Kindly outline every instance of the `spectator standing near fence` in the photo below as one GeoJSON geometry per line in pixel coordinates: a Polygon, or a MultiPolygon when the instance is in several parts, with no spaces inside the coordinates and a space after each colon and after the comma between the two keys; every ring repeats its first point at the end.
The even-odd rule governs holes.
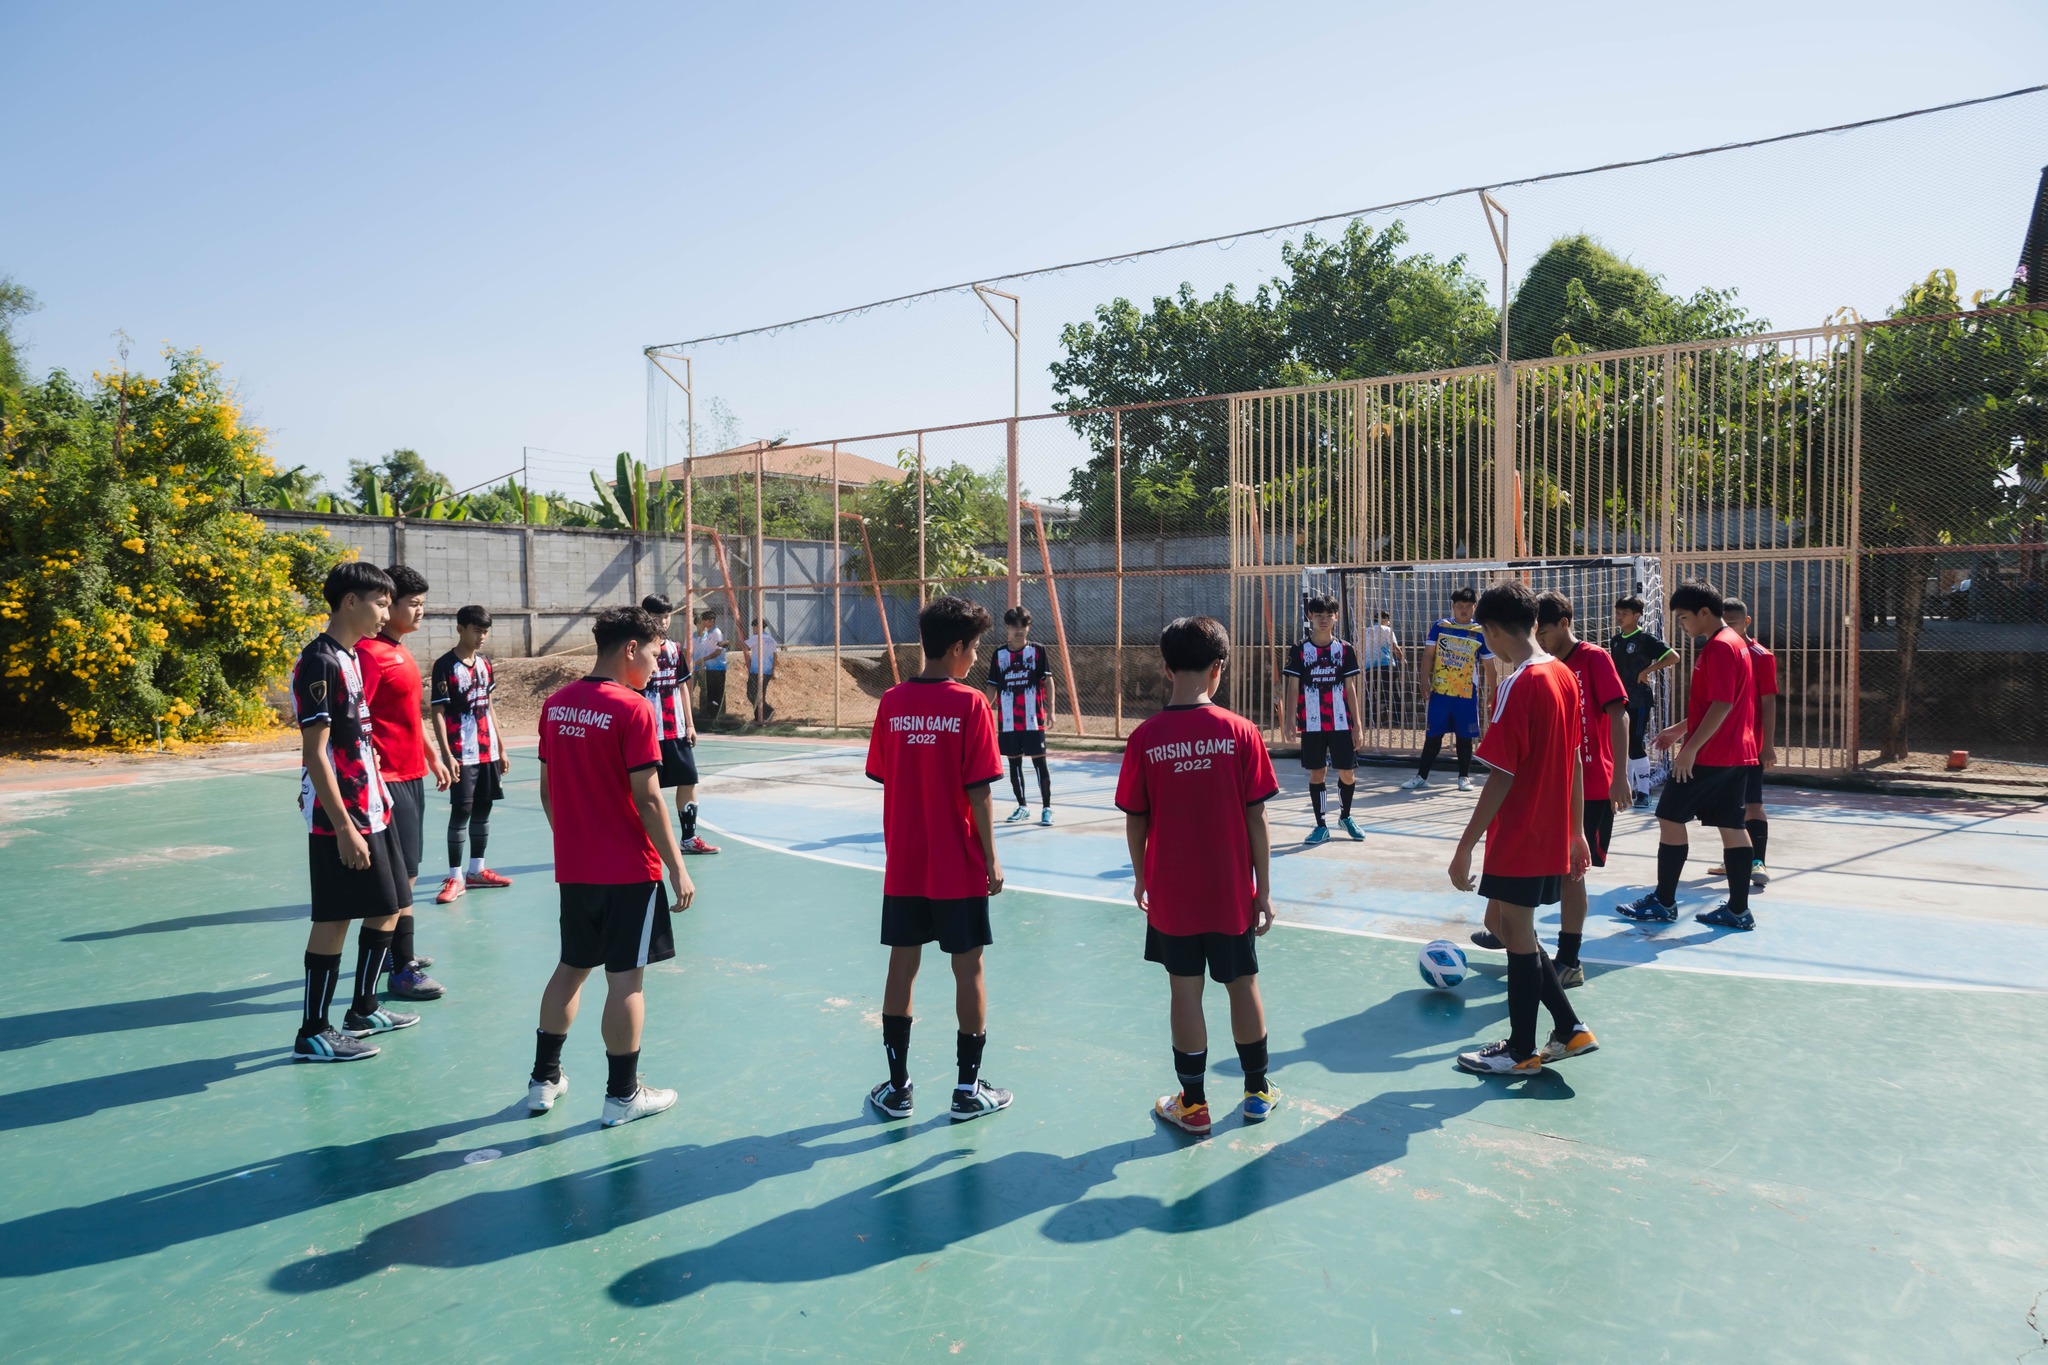
{"type": "Polygon", "coordinates": [[[748,663],[747,695],[755,724],[761,724],[773,719],[774,709],[769,700],[769,687],[774,677],[776,654],[780,647],[765,617],[755,621],[755,633],[748,636],[743,644],[748,663]]]}
{"type": "Polygon", "coordinates": [[[726,657],[727,650],[722,632],[716,624],[716,609],[706,608],[698,614],[696,631],[691,637],[691,663],[699,681],[696,696],[699,728],[714,726],[722,714],[727,670],[726,657]]]}

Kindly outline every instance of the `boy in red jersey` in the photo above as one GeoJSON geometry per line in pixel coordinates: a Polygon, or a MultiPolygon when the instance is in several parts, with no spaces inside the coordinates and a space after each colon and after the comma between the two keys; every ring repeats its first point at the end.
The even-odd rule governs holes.
{"type": "Polygon", "coordinates": [[[890,1074],[867,1098],[888,1119],[909,1116],[914,1096],[907,1063],[913,986],[924,943],[935,941],[950,956],[956,989],[958,1075],[949,1110],[953,1122],[970,1120],[1006,1108],[1013,1096],[979,1078],[986,1042],[986,995],[982,951],[992,940],[988,901],[1002,890],[1003,875],[993,842],[990,786],[1003,775],[994,719],[985,696],[962,681],[975,666],[978,640],[993,624],[987,609],[958,597],[941,596],[921,609],[919,625],[925,664],[920,675],[889,689],[880,700],[865,772],[884,787],[885,872],[881,940],[891,951],[882,1010],[884,1042],[890,1074]]]}
{"type": "MultiPolygon", "coordinates": [[[[438,792],[449,788],[451,777],[438,752],[427,746],[422,718],[422,673],[402,639],[422,628],[429,584],[415,568],[394,564],[386,570],[395,585],[392,606],[384,628],[358,643],[357,653],[372,717],[373,746],[392,801],[391,820],[409,883],[417,879],[422,847],[425,778],[431,771],[438,792]]],[[[441,984],[424,974],[430,960],[416,956],[414,916],[409,905],[399,916],[389,956],[390,994],[407,1001],[434,1000],[445,994],[441,984]]]]}
{"type": "Polygon", "coordinates": [[[676,1091],[646,1086],[637,1075],[644,1015],[644,967],[675,956],[669,901],[661,878],[665,868],[678,910],[688,910],[694,897],[658,782],[660,759],[654,715],[642,695],[655,668],[659,632],[653,617],[638,607],[614,607],[600,613],[593,628],[599,656],[591,674],[550,694],[543,706],[540,733],[540,801],[551,826],[560,904],[560,959],[543,995],[527,1101],[530,1112],[547,1112],[568,1086],[559,1061],[587,975],[598,966],[606,970],[607,994],[600,1025],[610,1069],[600,1123],[609,1128],[662,1112],[676,1103],[676,1091]]]}
{"type": "MultiPolygon", "coordinates": [[[[1753,860],[1750,880],[1752,893],[1761,892],[1769,882],[1766,864],[1768,821],[1763,802],[1763,773],[1775,765],[1775,699],[1780,693],[1775,655],[1753,637],[1753,622],[1745,602],[1730,597],[1724,601],[1724,621],[1743,637],[1752,672],[1756,701],[1755,726],[1757,761],[1745,772],[1745,827],[1751,841],[1753,860]]],[[[1726,876],[1726,865],[1710,869],[1710,875],[1726,876]]]]}
{"type": "Polygon", "coordinates": [[[698,836],[696,794],[698,775],[693,753],[697,735],[691,689],[693,673],[688,651],[668,634],[674,607],[666,596],[647,595],[640,606],[654,617],[662,634],[656,653],[656,667],[644,692],[656,715],[661,753],[660,787],[676,790],[679,807],[679,849],[685,854],[716,854],[721,850],[698,836]]]}
{"type": "Polygon", "coordinates": [[[1041,825],[1052,825],[1051,784],[1046,749],[1046,732],[1053,710],[1053,686],[1045,650],[1027,640],[1033,618],[1029,610],[1018,604],[1004,612],[1005,644],[994,651],[985,687],[996,692],[999,750],[1008,763],[1010,781],[1017,804],[1006,823],[1019,823],[1030,818],[1023,777],[1023,758],[1032,758],[1041,800],[1041,825]]]}
{"type": "Polygon", "coordinates": [[[1686,718],[1656,734],[1655,747],[1674,749],[1671,776],[1655,809],[1659,825],[1658,878],[1656,889],[1616,911],[1623,917],[1648,923],[1677,920],[1676,891],[1688,853],[1686,826],[1694,819],[1719,829],[1729,886],[1728,901],[1696,917],[1701,923],[1743,931],[1755,928],[1749,906],[1753,853],[1742,810],[1747,768],[1757,763],[1755,680],[1742,635],[1726,626],[1722,594],[1705,583],[1688,581],[1673,592],[1670,601],[1679,627],[1699,642],[1690,686],[1686,718]]]}
{"type": "Polygon", "coordinates": [[[1317,846],[1330,838],[1324,812],[1327,768],[1336,767],[1340,790],[1340,825],[1355,842],[1365,837],[1352,817],[1356,778],[1355,751],[1362,743],[1358,677],[1361,671],[1358,653],[1349,643],[1333,636],[1339,607],[1334,597],[1319,594],[1308,598],[1309,637],[1291,647],[1282,670],[1285,681],[1280,733],[1283,743],[1299,733],[1302,765],[1307,770],[1314,825],[1305,843],[1317,846]]]}
{"type": "Polygon", "coordinates": [[[372,739],[373,724],[356,650],[358,643],[381,628],[389,612],[392,580],[375,565],[350,560],[329,571],[322,590],[331,612],[325,630],[305,646],[293,668],[290,686],[302,741],[302,778],[298,802],[308,830],[311,928],[306,946],[304,1007],[293,1054],[296,1061],[337,1062],[375,1057],[380,1049],[363,1041],[368,1035],[415,1026],[421,1016],[381,1008],[376,996],[399,913],[411,905],[411,889],[389,820],[390,796],[380,773],[372,739]],[[328,1023],[350,920],[363,920],[352,1001],[339,1031],[328,1023]]]}
{"type": "Polygon", "coordinates": [[[490,815],[496,801],[503,798],[502,775],[509,770],[509,760],[496,729],[491,699],[495,688],[495,667],[482,650],[493,624],[488,608],[473,603],[457,610],[458,643],[433,664],[431,703],[439,720],[434,733],[450,777],[451,807],[447,835],[450,869],[436,898],[437,905],[450,903],[471,887],[507,888],[511,880],[485,867],[490,815]],[[465,830],[467,834],[469,859],[464,867],[465,830]]]}
{"type": "Polygon", "coordinates": [[[1229,995],[1233,1037],[1244,1075],[1243,1115],[1248,1122],[1265,1119],[1279,1096],[1267,1077],[1267,1030],[1258,985],[1255,940],[1271,928],[1270,843],[1264,803],[1279,791],[1270,757],[1255,725],[1212,702],[1229,654],[1229,638],[1220,621],[1205,616],[1180,618],[1166,626],[1159,641],[1171,692],[1165,709],[1134,729],[1122,761],[1115,802],[1126,813],[1126,836],[1136,876],[1135,900],[1147,917],[1145,959],[1165,966],[1170,986],[1170,1033],[1179,1092],[1159,1097],[1153,1108],[1157,1118],[1200,1137],[1212,1128],[1205,1083],[1208,1043],[1202,1000],[1205,968],[1229,995]]]}
{"type": "Polygon", "coordinates": [[[1450,880],[1460,891],[1473,891],[1470,857],[1483,832],[1487,844],[1478,892],[1487,899],[1487,927],[1502,941],[1508,956],[1509,1037],[1459,1057],[1456,1065],[1475,1074],[1518,1076],[1539,1072],[1545,1063],[1596,1051],[1596,1038],[1578,1019],[1534,930],[1536,907],[1561,901],[1564,881],[1584,876],[1591,855],[1579,824],[1584,796],[1578,689],[1570,669],[1545,652],[1533,638],[1538,612],[1536,599],[1525,585],[1511,580],[1488,588],[1479,598],[1473,617],[1484,632],[1486,650],[1511,670],[1495,689],[1491,723],[1477,751],[1491,772],[1448,868],[1450,880]],[[1554,1030],[1539,1051],[1535,1035],[1539,1003],[1550,1012],[1554,1030]]]}

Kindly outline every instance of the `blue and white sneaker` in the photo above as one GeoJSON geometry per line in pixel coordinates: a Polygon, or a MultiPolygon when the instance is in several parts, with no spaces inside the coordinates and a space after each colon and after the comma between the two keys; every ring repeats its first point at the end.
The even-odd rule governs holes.
{"type": "Polygon", "coordinates": [[[1273,1112],[1281,1095],[1279,1088],[1269,1082],[1264,1090],[1255,1092],[1248,1091],[1243,1095],[1242,1114],[1246,1122],[1262,1122],[1273,1112]]]}
{"type": "Polygon", "coordinates": [[[1742,931],[1755,930],[1754,915],[1748,911],[1736,912],[1725,902],[1710,910],[1702,912],[1695,917],[1697,922],[1716,927],[1742,931]]]}
{"type": "Polygon", "coordinates": [[[1351,816],[1346,815],[1340,818],[1340,825],[1353,841],[1363,841],[1365,836],[1362,830],[1351,816]]]}
{"type": "Polygon", "coordinates": [[[1318,824],[1311,831],[1304,842],[1308,846],[1317,846],[1327,842],[1332,837],[1326,825],[1318,824]]]}
{"type": "Polygon", "coordinates": [[[376,1045],[362,1042],[358,1038],[329,1027],[316,1035],[298,1038],[293,1049],[293,1060],[308,1062],[341,1062],[366,1059],[377,1055],[380,1050],[376,1045]]]}
{"type": "Polygon", "coordinates": [[[1048,806],[1042,809],[1039,822],[1041,826],[1053,826],[1054,820],[1052,808],[1048,806]]]}
{"type": "Polygon", "coordinates": [[[1028,806],[1019,804],[1006,819],[1006,823],[1014,824],[1030,820],[1030,811],[1028,806]]]}
{"type": "Polygon", "coordinates": [[[530,1113],[538,1114],[550,1111],[556,1102],[569,1088],[566,1072],[559,1072],[554,1080],[543,1080],[530,1078],[527,1096],[527,1106],[530,1113]]]}
{"type": "Polygon", "coordinates": [[[1666,904],[1653,891],[1632,902],[1616,907],[1615,913],[1621,917],[1640,922],[1675,922],[1679,916],[1675,903],[1666,904]]]}
{"type": "Polygon", "coordinates": [[[377,1033],[400,1030],[417,1025],[421,1019],[420,1015],[380,1007],[367,1015],[360,1015],[352,1007],[345,1012],[342,1032],[361,1038],[377,1033]]]}

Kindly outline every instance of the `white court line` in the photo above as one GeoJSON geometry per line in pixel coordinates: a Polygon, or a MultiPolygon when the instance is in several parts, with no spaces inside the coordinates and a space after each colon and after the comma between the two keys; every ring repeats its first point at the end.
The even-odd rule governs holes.
{"type": "MultiPolygon", "coordinates": [[[[1986,984],[1883,980],[1755,971],[1687,965],[1660,961],[1645,962],[1595,957],[1581,949],[1581,961],[1598,965],[1787,983],[2005,994],[2039,994],[2026,988],[1986,984]]],[[[727,838],[768,851],[880,875],[882,870],[865,863],[783,847],[739,833],[701,818],[698,822],[727,838]]],[[[1413,936],[1364,929],[1276,919],[1275,926],[1420,945],[1432,941],[1413,936]]],[[[1135,902],[1129,897],[1112,897],[1043,889],[1006,881],[1004,890],[1015,889],[1032,894],[1136,909],[1135,902]]]]}

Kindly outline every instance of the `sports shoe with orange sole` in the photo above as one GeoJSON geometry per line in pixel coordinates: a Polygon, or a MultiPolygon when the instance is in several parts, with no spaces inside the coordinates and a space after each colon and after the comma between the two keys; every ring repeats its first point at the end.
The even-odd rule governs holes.
{"type": "Polygon", "coordinates": [[[1514,1057],[1506,1040],[1501,1040],[1476,1051],[1459,1054],[1456,1059],[1456,1066],[1473,1074],[1517,1077],[1540,1073],[1543,1069],[1543,1058],[1540,1052],[1532,1053],[1529,1057],[1519,1060],[1514,1057]]]}
{"type": "Polygon", "coordinates": [[[1211,1118],[1208,1104],[1186,1105],[1182,1094],[1176,1093],[1160,1097],[1153,1109],[1155,1116],[1171,1125],[1196,1136],[1207,1136],[1211,1130],[1211,1118]]]}

